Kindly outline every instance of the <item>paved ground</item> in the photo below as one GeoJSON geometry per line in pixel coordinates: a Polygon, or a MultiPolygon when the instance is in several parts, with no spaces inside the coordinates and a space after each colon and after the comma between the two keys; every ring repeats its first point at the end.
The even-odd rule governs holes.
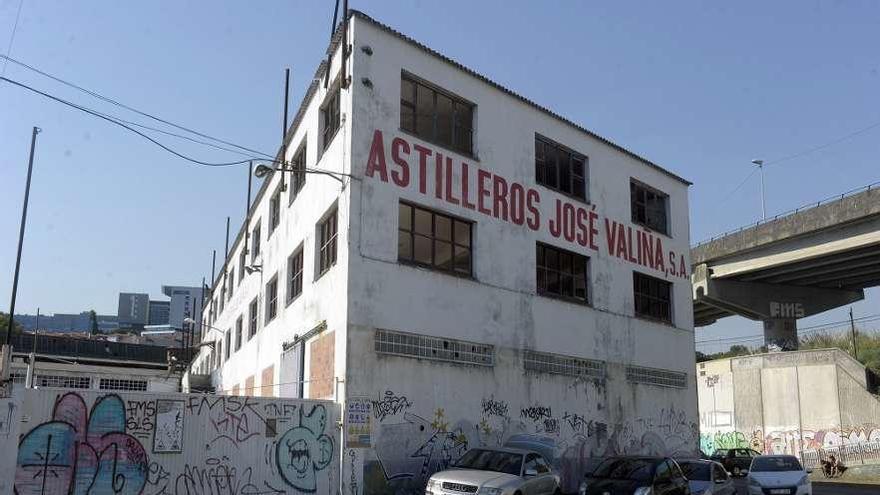
{"type": "MultiPolygon", "coordinates": [[[[858,486],[833,483],[813,483],[813,495],[877,495],[880,491],[880,486],[876,485],[858,485],[858,486]]],[[[739,495],[747,495],[744,480],[736,480],[739,495]]]]}

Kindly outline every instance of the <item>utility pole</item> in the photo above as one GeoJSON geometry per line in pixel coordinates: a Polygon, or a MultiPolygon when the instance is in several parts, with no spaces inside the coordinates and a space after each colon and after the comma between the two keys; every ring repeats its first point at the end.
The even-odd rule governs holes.
{"type": "MultiPolygon", "coordinates": [[[[32,137],[29,160],[24,200],[23,205],[16,262],[14,274],[10,308],[5,344],[11,346],[11,340],[14,323],[14,316],[21,257],[25,230],[27,211],[31,181],[36,137],[42,130],[34,125],[32,132],[32,137]]],[[[11,347],[9,351],[11,356],[11,347]]]]}
{"type": "Polygon", "coordinates": [[[853,357],[858,361],[857,338],[857,333],[854,325],[853,312],[850,306],[849,312],[851,327],[852,340],[853,350],[853,357]]]}
{"type": "Polygon", "coordinates": [[[32,349],[28,359],[28,365],[25,383],[26,388],[34,388],[35,374],[36,358],[37,338],[39,327],[40,308],[38,306],[37,310],[35,327],[32,336],[32,349]]]}

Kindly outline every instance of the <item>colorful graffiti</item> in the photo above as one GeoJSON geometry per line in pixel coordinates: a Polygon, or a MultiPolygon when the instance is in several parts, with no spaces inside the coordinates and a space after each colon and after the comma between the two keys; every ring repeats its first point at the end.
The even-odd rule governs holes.
{"type": "Polygon", "coordinates": [[[324,433],[327,421],[327,414],[324,405],[315,405],[306,416],[301,407],[299,411],[299,425],[288,430],[277,443],[276,452],[276,460],[279,472],[284,480],[288,485],[304,492],[315,492],[317,488],[316,476],[318,472],[324,470],[331,462],[334,454],[333,439],[324,433]]]}
{"type": "Polygon", "coordinates": [[[83,494],[92,493],[139,494],[145,485],[148,471],[148,460],[146,452],[138,439],[126,433],[126,410],[123,400],[117,395],[107,395],[96,400],[89,414],[85,401],[77,393],[66,393],[56,401],[51,420],[34,428],[21,439],[18,452],[15,485],[17,494],[53,494],[60,493],[83,494]]]}
{"type": "Polygon", "coordinates": [[[765,433],[760,430],[755,430],[749,433],[738,431],[704,433],[700,434],[700,447],[703,452],[710,455],[719,449],[742,448],[748,448],[766,454],[788,454],[797,455],[803,450],[816,450],[870,442],[880,442],[880,428],[876,425],[865,425],[851,428],[836,428],[825,430],[801,430],[795,429],[772,430],[765,433]]]}
{"type": "Polygon", "coordinates": [[[332,461],[336,458],[337,432],[327,425],[337,422],[338,412],[334,405],[313,401],[221,396],[186,396],[171,394],[71,392],[66,393],[43,389],[25,391],[28,416],[43,421],[19,437],[10,435],[9,444],[0,443],[14,453],[9,466],[15,494],[122,495],[258,495],[300,493],[329,493],[338,482],[338,465],[332,461]]]}

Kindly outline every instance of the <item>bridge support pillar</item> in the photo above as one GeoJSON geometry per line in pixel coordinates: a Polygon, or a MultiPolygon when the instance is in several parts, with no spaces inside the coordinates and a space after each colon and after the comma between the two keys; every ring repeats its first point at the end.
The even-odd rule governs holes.
{"type": "Polygon", "coordinates": [[[772,345],[778,346],[782,351],[798,350],[797,321],[795,318],[772,318],[763,320],[764,336],[765,345],[769,347],[772,345]]]}

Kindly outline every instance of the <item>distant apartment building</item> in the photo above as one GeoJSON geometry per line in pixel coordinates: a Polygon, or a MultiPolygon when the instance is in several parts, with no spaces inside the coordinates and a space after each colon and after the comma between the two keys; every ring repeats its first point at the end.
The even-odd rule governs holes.
{"type": "Polygon", "coordinates": [[[185,325],[184,322],[187,318],[192,318],[198,323],[201,321],[203,288],[198,287],[176,286],[162,286],[162,293],[171,298],[169,316],[167,323],[171,328],[178,329],[183,329],[185,325]]]}
{"type": "Polygon", "coordinates": [[[117,318],[120,328],[142,328],[149,323],[149,295],[141,293],[119,293],[119,298],[117,318]]]}
{"type": "MultiPolygon", "coordinates": [[[[91,319],[89,311],[84,311],[78,314],[69,314],[57,313],[50,315],[40,315],[39,318],[35,315],[25,314],[17,314],[14,319],[27,330],[34,330],[54,332],[87,332],[91,330],[91,319]]],[[[105,315],[97,314],[98,328],[98,332],[103,333],[112,331],[118,328],[117,315],[105,315]]]]}
{"type": "Polygon", "coordinates": [[[169,325],[170,305],[170,301],[158,301],[150,300],[149,302],[148,325],[169,325]]]}

